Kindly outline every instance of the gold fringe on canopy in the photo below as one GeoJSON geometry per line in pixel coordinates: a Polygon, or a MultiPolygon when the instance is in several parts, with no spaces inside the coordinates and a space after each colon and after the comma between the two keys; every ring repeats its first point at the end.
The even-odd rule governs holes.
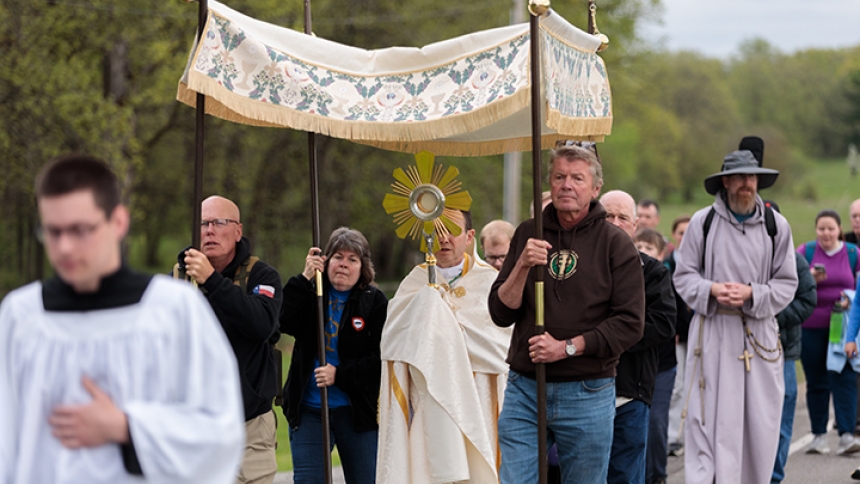
{"type": "MultiPolygon", "coordinates": [[[[447,156],[473,156],[530,150],[529,37],[527,25],[516,25],[476,33],[417,49],[398,47],[373,51],[354,48],[261,22],[212,0],[202,41],[195,45],[178,88],[177,100],[194,107],[198,92],[207,96],[206,113],[226,120],[257,126],[284,127],[323,134],[386,149],[416,153],[423,150],[447,156]]],[[[600,41],[570,25],[553,11],[541,21],[542,64],[544,92],[542,146],[550,149],[558,139],[600,140],[611,132],[612,116],[609,83],[603,61],[594,52],[600,41]]]]}
{"type": "Polygon", "coordinates": [[[371,145],[378,143],[385,144],[386,140],[432,140],[471,132],[487,126],[497,119],[503,119],[529,107],[529,92],[525,88],[509,97],[485,106],[471,113],[452,115],[442,119],[420,122],[385,122],[351,121],[328,118],[311,113],[288,109],[270,103],[260,102],[249,102],[246,98],[224,89],[214,80],[196,72],[190,72],[188,86],[180,84],[177,99],[190,106],[196,107],[196,93],[203,93],[207,96],[206,113],[230,121],[254,126],[283,127],[312,132],[371,145]]]}

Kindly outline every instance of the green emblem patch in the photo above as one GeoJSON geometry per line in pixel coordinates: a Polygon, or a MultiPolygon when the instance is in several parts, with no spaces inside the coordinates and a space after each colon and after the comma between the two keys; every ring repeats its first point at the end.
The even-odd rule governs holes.
{"type": "Polygon", "coordinates": [[[563,249],[553,254],[548,267],[549,271],[554,278],[558,280],[563,280],[568,278],[575,273],[578,260],[578,255],[571,250],[563,249]]]}

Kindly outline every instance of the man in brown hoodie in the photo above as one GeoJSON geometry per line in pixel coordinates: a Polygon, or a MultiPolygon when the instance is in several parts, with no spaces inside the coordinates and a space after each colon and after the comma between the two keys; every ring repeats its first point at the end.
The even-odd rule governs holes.
{"type": "Polygon", "coordinates": [[[564,483],[606,483],[615,411],[615,370],[620,354],[639,340],[643,334],[645,305],[643,275],[638,252],[625,231],[605,222],[606,212],[596,199],[602,186],[602,167],[592,151],[574,146],[565,146],[553,152],[549,168],[552,202],[543,212],[543,233],[536,237],[534,219],[527,220],[519,226],[511,242],[511,256],[507,257],[489,296],[489,309],[495,324],[505,327],[515,325],[507,360],[510,370],[499,427],[499,437],[502,453],[501,484],[537,481],[538,464],[535,363],[546,363],[547,387],[548,445],[557,444],[564,483]],[[547,271],[545,306],[545,334],[534,336],[535,311],[534,266],[547,271]]]}

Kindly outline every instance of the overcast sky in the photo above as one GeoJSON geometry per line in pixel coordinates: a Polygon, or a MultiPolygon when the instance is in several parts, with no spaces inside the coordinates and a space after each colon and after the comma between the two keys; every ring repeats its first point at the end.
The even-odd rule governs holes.
{"type": "Polygon", "coordinates": [[[727,58],[736,53],[741,41],[757,37],[763,38],[783,52],[789,53],[810,48],[830,48],[860,45],[860,0],[663,0],[663,25],[648,25],[644,32],[646,38],[653,40],[662,39],[669,50],[694,50],[713,57],[727,58]]]}

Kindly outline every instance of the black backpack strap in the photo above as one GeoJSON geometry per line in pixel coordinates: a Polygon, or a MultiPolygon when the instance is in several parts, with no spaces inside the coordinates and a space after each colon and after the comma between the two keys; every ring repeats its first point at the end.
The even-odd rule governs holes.
{"type": "MultiPolygon", "coordinates": [[[[765,207],[765,223],[767,232],[771,240],[772,246],[772,264],[775,256],[775,238],[778,232],[773,209],[770,207],[765,207]]],[[[707,243],[707,238],[715,213],[714,207],[712,206],[703,223],[703,242],[701,260],[701,265],[702,271],[704,271],[705,259],[705,254],[707,243]]]]}
{"type": "Polygon", "coordinates": [[[772,243],[772,267],[774,262],[775,252],[775,238],[778,232],[773,208],[766,206],[765,211],[765,219],[766,229],[772,243]]]}
{"type": "MultiPolygon", "coordinates": [[[[277,384],[278,388],[274,400],[274,404],[283,407],[284,403],[283,355],[279,348],[277,348],[276,344],[280,337],[280,333],[276,331],[268,343],[271,349],[275,366],[277,384]]],[[[246,293],[250,274],[255,264],[259,261],[258,257],[251,255],[241,263],[235,272],[233,282],[242,289],[243,293],[246,293]]]]}
{"type": "Polygon", "coordinates": [[[254,265],[259,259],[255,256],[250,256],[244,260],[236,270],[234,274],[233,282],[242,289],[243,293],[247,291],[247,286],[251,271],[254,265]]]}
{"type": "Polygon", "coordinates": [[[767,232],[770,237],[774,239],[778,231],[776,225],[774,212],[771,207],[765,207],[765,220],[767,232]]]}
{"type": "Polygon", "coordinates": [[[274,344],[271,345],[276,372],[276,378],[278,386],[274,401],[274,405],[284,407],[285,400],[284,399],[284,387],[285,387],[283,375],[283,355],[279,348],[274,344]]]}
{"type": "Polygon", "coordinates": [[[708,234],[714,218],[716,212],[714,207],[712,206],[705,219],[703,225],[703,241],[701,259],[701,269],[704,274],[705,256],[707,244],[707,240],[708,234]]]}

